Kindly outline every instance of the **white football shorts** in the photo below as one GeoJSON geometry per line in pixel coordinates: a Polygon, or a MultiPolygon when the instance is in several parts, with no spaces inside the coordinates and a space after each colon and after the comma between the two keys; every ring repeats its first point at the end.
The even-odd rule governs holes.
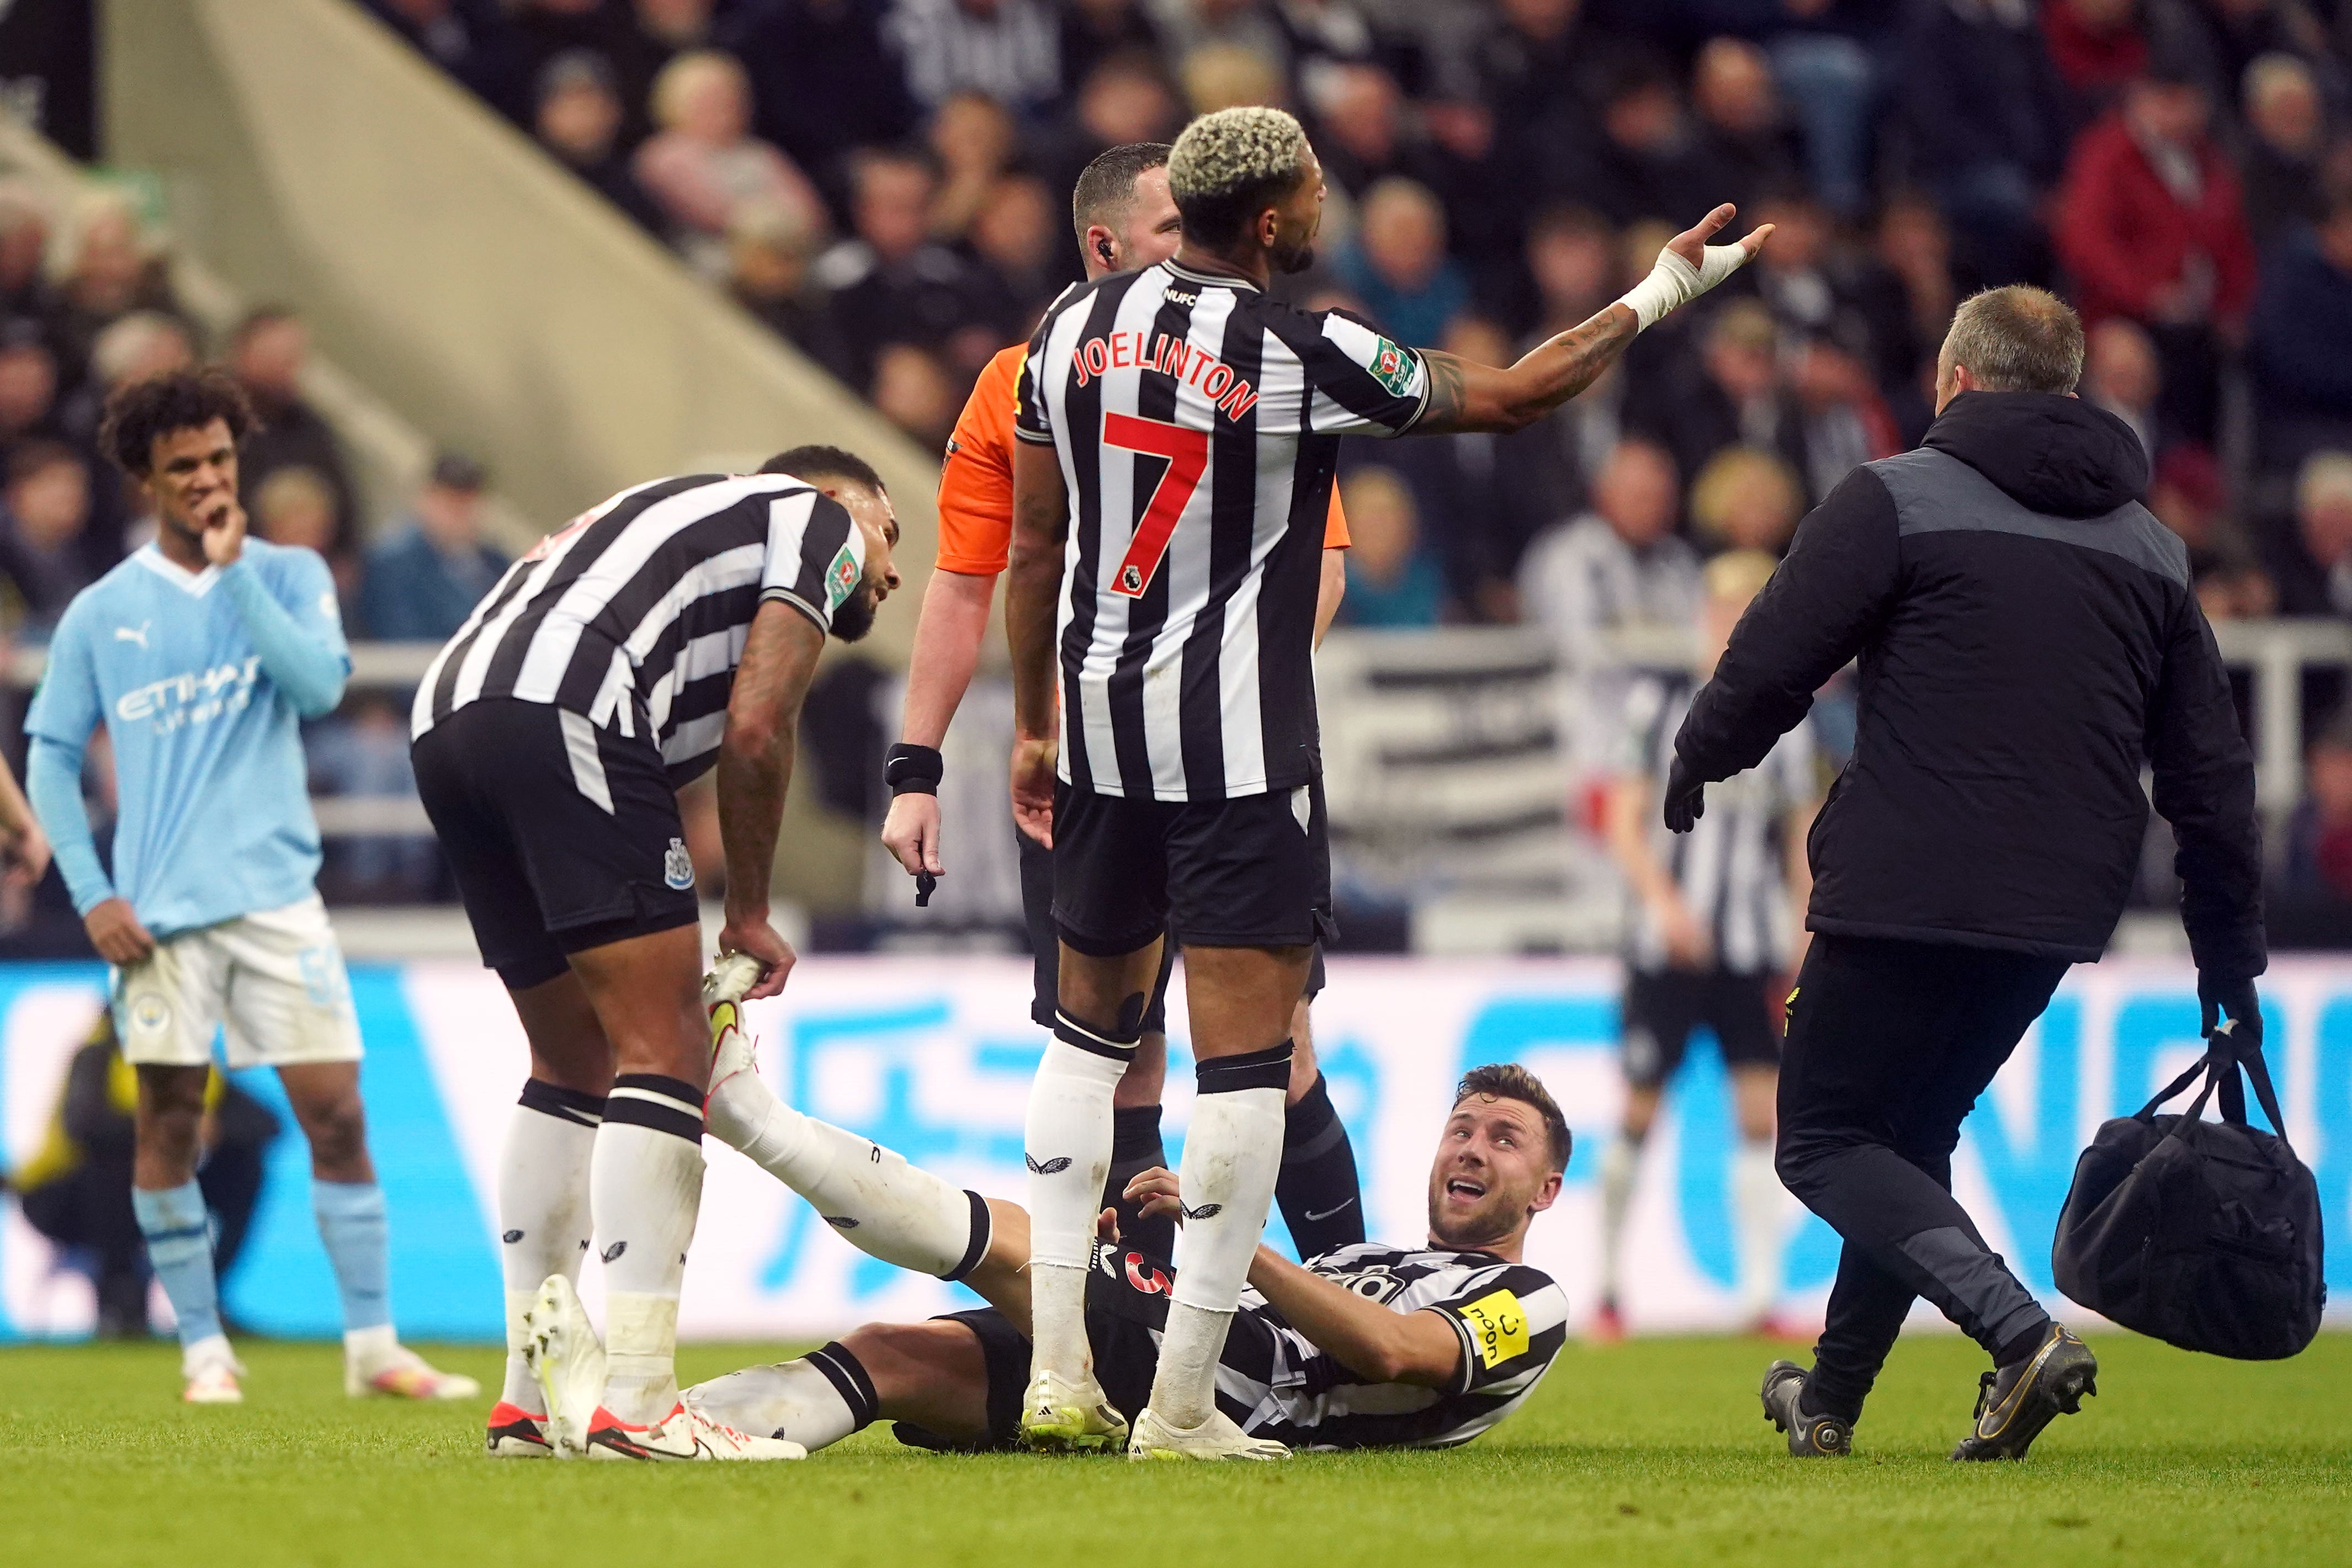
{"type": "Polygon", "coordinates": [[[114,1008],[124,1059],[133,1064],[198,1066],[209,1063],[215,1028],[226,1025],[226,1058],[230,1068],[358,1061],[363,1051],[344,961],[321,900],[315,894],[303,901],[181,934],[160,944],[149,960],[115,974],[114,1008]]]}

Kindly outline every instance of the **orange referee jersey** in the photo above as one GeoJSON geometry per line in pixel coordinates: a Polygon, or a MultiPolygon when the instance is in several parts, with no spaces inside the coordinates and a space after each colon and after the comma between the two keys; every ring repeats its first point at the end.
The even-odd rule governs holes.
{"type": "MultiPolygon", "coordinates": [[[[995,576],[1007,569],[1012,522],[1013,424],[1018,378],[1026,344],[1014,344],[996,353],[981,373],[948,443],[938,498],[939,538],[938,568],[965,575],[995,576]]],[[[1324,541],[1325,548],[1347,548],[1350,542],[1336,485],[1331,495],[1324,541]]]]}

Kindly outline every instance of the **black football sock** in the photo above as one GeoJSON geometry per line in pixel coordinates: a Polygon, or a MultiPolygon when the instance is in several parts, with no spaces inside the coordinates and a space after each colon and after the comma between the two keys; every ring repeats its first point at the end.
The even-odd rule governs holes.
{"type": "Polygon", "coordinates": [[[1366,1233],[1357,1164],[1349,1137],[1328,1095],[1325,1079],[1319,1074],[1306,1094],[1286,1109],[1284,1150],[1276,1186],[1276,1201],[1302,1260],[1365,1239],[1366,1233]]]}
{"type": "Polygon", "coordinates": [[[1997,1368],[2004,1369],[2024,1363],[2032,1357],[2041,1346],[2049,1326],[2046,1321],[2042,1324],[2015,1335],[2002,1344],[1994,1357],[1997,1368]]]}
{"type": "Polygon", "coordinates": [[[1176,1228],[1172,1217],[1142,1218],[1139,1207],[1123,1197],[1127,1182],[1145,1170],[1168,1166],[1160,1128],[1161,1107],[1151,1105],[1114,1110],[1112,1157],[1102,1199],[1105,1207],[1117,1208],[1122,1244],[1161,1260],[1172,1260],[1176,1228]]]}

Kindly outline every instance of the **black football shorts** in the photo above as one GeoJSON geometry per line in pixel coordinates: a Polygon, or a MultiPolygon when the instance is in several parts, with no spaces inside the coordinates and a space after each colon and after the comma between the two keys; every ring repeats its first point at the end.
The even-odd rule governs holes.
{"type": "Polygon", "coordinates": [[[1057,786],[1055,819],[1054,915],[1063,939],[1079,952],[1106,957],[1136,951],[1162,931],[1171,931],[1185,946],[1270,947],[1314,945],[1332,935],[1328,823],[1320,781],[1288,789],[1221,800],[1188,802],[1127,800],[1066,784],[1057,786]]]}
{"type": "Polygon", "coordinates": [[[412,751],[417,788],[453,873],[485,963],[513,990],[541,984],[565,971],[569,954],[696,923],[700,913],[676,796],[658,748],[647,738],[624,737],[554,705],[492,697],[462,706],[416,740],[412,751]]]}
{"type": "Polygon", "coordinates": [[[1768,989],[1776,981],[1763,973],[1671,970],[1650,972],[1630,969],[1622,1009],[1621,1051],[1626,1081],[1637,1089],[1658,1089],[1673,1077],[1683,1061],[1692,1030],[1703,1023],[1714,1032],[1727,1065],[1777,1065],[1780,1056],[1779,1040],[1771,1019],[1768,989]]]}

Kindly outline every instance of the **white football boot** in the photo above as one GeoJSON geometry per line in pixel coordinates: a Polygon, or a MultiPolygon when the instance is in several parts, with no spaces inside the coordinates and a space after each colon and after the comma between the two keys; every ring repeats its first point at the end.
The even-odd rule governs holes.
{"type": "Polygon", "coordinates": [[[226,1336],[215,1333],[184,1348],[183,1361],[184,1401],[190,1404],[222,1405],[242,1404],[243,1398],[239,1379],[247,1371],[236,1357],[226,1336]]]}
{"type": "Polygon", "coordinates": [[[801,1444],[780,1438],[751,1435],[726,1425],[681,1401],[659,1422],[641,1426],[622,1422],[604,1409],[597,1409],[584,1440],[588,1458],[602,1460],[660,1461],[778,1461],[804,1459],[808,1451],[801,1444]]]}
{"type": "Polygon", "coordinates": [[[383,1396],[421,1401],[457,1401],[478,1397],[481,1388],[474,1377],[442,1372],[432,1366],[415,1352],[397,1343],[388,1325],[381,1330],[357,1331],[347,1334],[344,1385],[347,1397],[383,1396]]]}
{"type": "Polygon", "coordinates": [[[1050,1452],[1076,1452],[1116,1449],[1129,1439],[1129,1423],[1109,1402],[1098,1381],[1090,1375],[1081,1383],[1072,1383],[1050,1372],[1039,1372],[1025,1389],[1020,1418],[1021,1435],[1031,1448],[1050,1452]]]}
{"type": "Polygon", "coordinates": [[[543,1431],[556,1458],[576,1458],[585,1456],[588,1427],[600,1406],[606,1379],[605,1354],[569,1279],[552,1274],[543,1282],[536,1301],[525,1317],[524,1358],[541,1391],[544,1406],[543,1431]]]}
{"type": "Polygon", "coordinates": [[[485,1452],[491,1458],[545,1458],[554,1457],[546,1416],[534,1415],[509,1402],[501,1401],[491,1410],[486,1424],[485,1452]]]}
{"type": "Polygon", "coordinates": [[[1126,1452],[1130,1459],[1272,1461],[1289,1458],[1292,1451],[1284,1444],[1271,1439],[1250,1437],[1221,1411],[1214,1411],[1199,1427],[1182,1428],[1165,1422],[1148,1407],[1138,1416],[1126,1452]]]}

